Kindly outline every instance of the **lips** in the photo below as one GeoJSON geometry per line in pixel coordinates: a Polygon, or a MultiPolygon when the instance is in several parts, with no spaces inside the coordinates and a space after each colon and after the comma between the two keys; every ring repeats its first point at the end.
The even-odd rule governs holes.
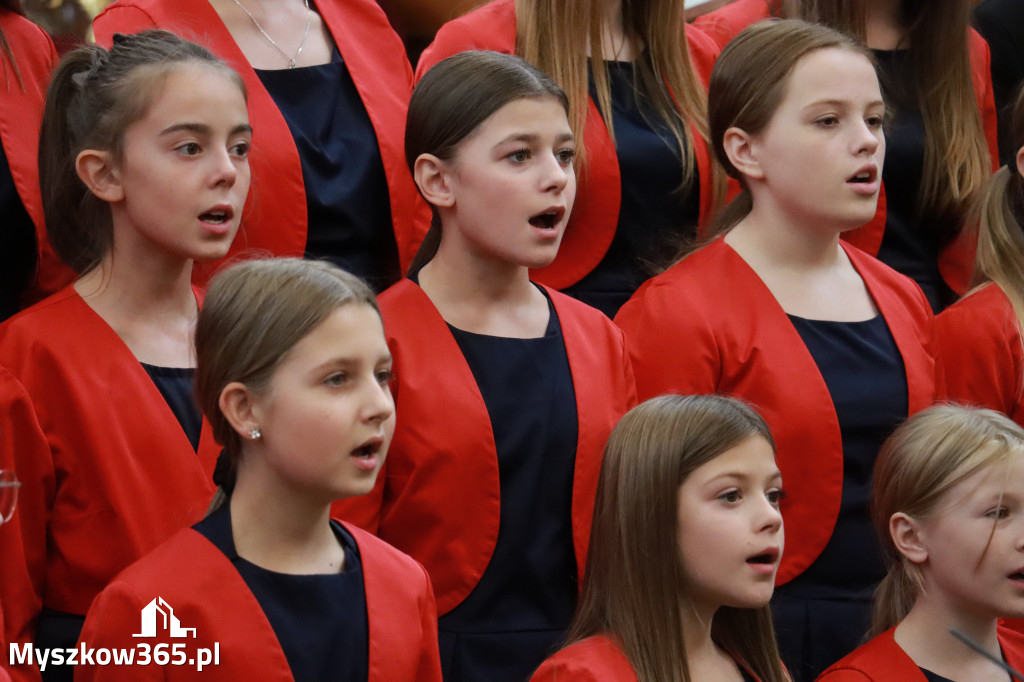
{"type": "Polygon", "coordinates": [[[542,212],[535,215],[529,219],[529,223],[536,228],[543,230],[554,230],[561,221],[567,210],[563,207],[551,207],[542,212]]]}
{"type": "Polygon", "coordinates": [[[780,555],[780,550],[776,547],[768,547],[764,551],[750,557],[746,560],[748,564],[773,565],[777,562],[780,555]]]}
{"type": "Polygon", "coordinates": [[[352,451],[351,456],[360,459],[370,459],[380,452],[384,443],[384,439],[380,436],[369,439],[352,451]]]}
{"type": "Polygon", "coordinates": [[[199,218],[202,222],[214,225],[222,225],[230,222],[234,216],[234,210],[229,204],[219,204],[200,214],[199,218]]]}

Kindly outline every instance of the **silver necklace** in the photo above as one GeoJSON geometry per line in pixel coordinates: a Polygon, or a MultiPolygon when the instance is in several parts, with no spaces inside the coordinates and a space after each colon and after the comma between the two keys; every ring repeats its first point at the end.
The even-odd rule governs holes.
{"type": "Polygon", "coordinates": [[[309,5],[309,0],[304,0],[307,16],[307,20],[305,30],[301,41],[297,50],[293,56],[289,57],[262,27],[251,12],[238,0],[234,0],[235,4],[248,16],[259,31],[275,49],[283,55],[289,62],[289,69],[296,68],[296,61],[302,51],[310,30],[311,20],[311,11],[309,5]]]}

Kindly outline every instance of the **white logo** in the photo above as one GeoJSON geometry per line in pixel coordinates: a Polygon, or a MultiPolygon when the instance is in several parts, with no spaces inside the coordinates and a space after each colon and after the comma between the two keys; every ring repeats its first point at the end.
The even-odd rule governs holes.
{"type": "Polygon", "coordinates": [[[168,631],[170,638],[181,638],[196,637],[196,628],[182,628],[178,618],[174,616],[173,609],[161,597],[157,597],[141,610],[141,633],[131,635],[136,638],[151,638],[157,636],[158,614],[162,616],[163,630],[168,631]]]}

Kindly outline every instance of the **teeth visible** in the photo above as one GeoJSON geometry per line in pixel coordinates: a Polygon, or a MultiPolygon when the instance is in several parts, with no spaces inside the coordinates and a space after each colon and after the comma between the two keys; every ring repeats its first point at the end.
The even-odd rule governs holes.
{"type": "Polygon", "coordinates": [[[209,213],[204,213],[201,217],[205,222],[216,223],[224,223],[227,219],[227,214],[223,212],[211,212],[209,213]]]}

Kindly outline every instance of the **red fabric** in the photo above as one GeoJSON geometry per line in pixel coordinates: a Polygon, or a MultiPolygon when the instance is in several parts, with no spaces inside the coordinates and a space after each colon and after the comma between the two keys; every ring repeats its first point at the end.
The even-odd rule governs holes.
{"type": "Polygon", "coordinates": [[[35,24],[20,15],[0,6],[0,33],[6,38],[16,62],[23,85],[19,84],[13,67],[0,50],[3,84],[0,88],[0,138],[18,194],[35,226],[40,260],[39,276],[35,289],[27,294],[33,301],[62,288],[74,279],[74,273],[61,263],[49,245],[46,235],[38,173],[38,144],[45,94],[51,72],[57,64],[58,56],[51,41],[45,32],[35,24]]]}
{"type": "MultiPolygon", "coordinates": [[[[744,29],[754,23],[772,16],[780,16],[777,7],[774,15],[768,0],[735,0],[718,9],[704,14],[696,18],[693,23],[714,40],[722,48],[744,29]]],[[[779,5],[778,1],[772,4],[779,5]]]]}
{"type": "MultiPolygon", "coordinates": [[[[84,615],[95,597],[117,573],[176,532],[200,519],[214,491],[211,476],[218,451],[209,425],[204,420],[198,456],[155,384],[114,331],[70,287],[12,318],[0,327],[0,364],[10,372],[0,372],[0,459],[12,463],[22,484],[13,521],[0,527],[0,597],[5,615],[4,652],[10,642],[33,642],[40,607],[84,615]]],[[[38,679],[38,671],[21,666],[12,671],[17,680],[38,679]]]]}
{"type": "MultiPolygon", "coordinates": [[[[563,289],[577,282],[596,267],[608,250],[616,229],[621,198],[621,183],[615,147],[594,102],[590,98],[586,125],[582,136],[587,158],[586,166],[580,170],[576,198],[571,218],[555,261],[546,267],[531,272],[531,278],[553,288],[563,289]]],[[[516,23],[514,0],[495,0],[446,24],[438,32],[433,42],[422,54],[417,69],[417,80],[432,66],[446,57],[468,50],[491,50],[515,55],[516,23]]],[[[700,229],[707,227],[713,208],[713,193],[710,151],[700,134],[691,125],[700,189],[700,229]]],[[[697,29],[687,26],[686,37],[694,70],[706,89],[711,70],[719,50],[713,41],[697,29]]]]}
{"type": "MultiPolygon", "coordinates": [[[[818,679],[821,682],[926,682],[926,678],[919,668],[894,640],[894,627],[871,640],[827,669],[818,679]]],[[[999,627],[998,638],[1007,663],[1018,670],[1024,670],[1024,635],[999,627]]]]}
{"type": "MultiPolygon", "coordinates": [[[[89,613],[79,642],[92,647],[134,647],[140,643],[185,643],[189,656],[198,648],[212,648],[219,643],[220,665],[205,669],[212,679],[290,682],[293,678],[286,657],[265,614],[231,561],[201,534],[186,528],[122,573],[99,595],[89,613]],[[131,637],[140,630],[142,608],[159,596],[172,608],[182,627],[195,628],[195,638],[173,640],[158,628],[158,639],[141,640],[131,637]]],[[[363,566],[370,640],[368,682],[415,680],[419,682],[441,682],[436,613],[427,575],[421,566],[376,538],[356,528],[349,527],[357,542],[363,566]]],[[[81,666],[75,674],[75,680],[195,680],[204,677],[191,666],[109,666],[81,666]]]]}
{"type": "MultiPolygon", "coordinates": [[[[130,33],[149,28],[165,28],[206,46],[240,73],[248,91],[250,119],[254,132],[250,163],[252,170],[252,186],[243,225],[227,258],[245,250],[258,249],[280,256],[302,256],[306,245],[307,205],[298,153],[285,119],[213,7],[205,0],[120,0],[107,7],[93,22],[97,42],[109,45],[114,32],[130,33]]],[[[405,117],[411,92],[412,75],[403,45],[374,0],[336,0],[317,3],[317,8],[343,58],[370,117],[381,152],[391,204],[391,212],[402,269],[407,268],[429,225],[430,213],[413,182],[404,157],[405,117]]],[[[196,265],[192,281],[203,284],[224,260],[208,265],[196,265]]]]}
{"type": "Polygon", "coordinates": [[[948,400],[982,406],[1002,412],[1019,424],[1024,424],[1024,354],[1019,323],[1009,301],[998,285],[989,284],[958,302],[936,317],[937,368],[943,390],[941,397],[948,400]]]}
{"type": "MultiPolygon", "coordinates": [[[[788,496],[781,504],[788,538],[777,580],[781,585],[803,572],[820,554],[831,536],[840,506],[843,475],[843,460],[840,428],[829,391],[801,337],[764,283],[735,251],[721,238],[642,286],[615,319],[626,332],[641,401],[663,393],[698,394],[720,393],[737,396],[750,402],[766,420],[777,443],[777,458],[788,496]]],[[[922,292],[912,281],[850,246],[846,251],[887,323],[905,364],[910,415],[932,404],[934,396],[934,363],[931,350],[932,314],[922,292]]]]}
{"type": "MultiPolygon", "coordinates": [[[[405,279],[382,294],[379,300],[397,377],[395,396],[398,423],[383,471],[372,494],[334,504],[338,516],[355,521],[424,564],[433,581],[439,613],[444,614],[462,602],[476,586],[489,563],[497,540],[500,512],[500,486],[497,453],[487,409],[471,371],[444,320],[420,287],[405,279]]],[[[606,440],[619,417],[635,404],[635,386],[622,333],[599,312],[560,293],[549,291],[560,322],[576,395],[578,420],[578,433],[571,513],[574,546],[579,570],[584,568],[600,464],[606,440]]]]}

